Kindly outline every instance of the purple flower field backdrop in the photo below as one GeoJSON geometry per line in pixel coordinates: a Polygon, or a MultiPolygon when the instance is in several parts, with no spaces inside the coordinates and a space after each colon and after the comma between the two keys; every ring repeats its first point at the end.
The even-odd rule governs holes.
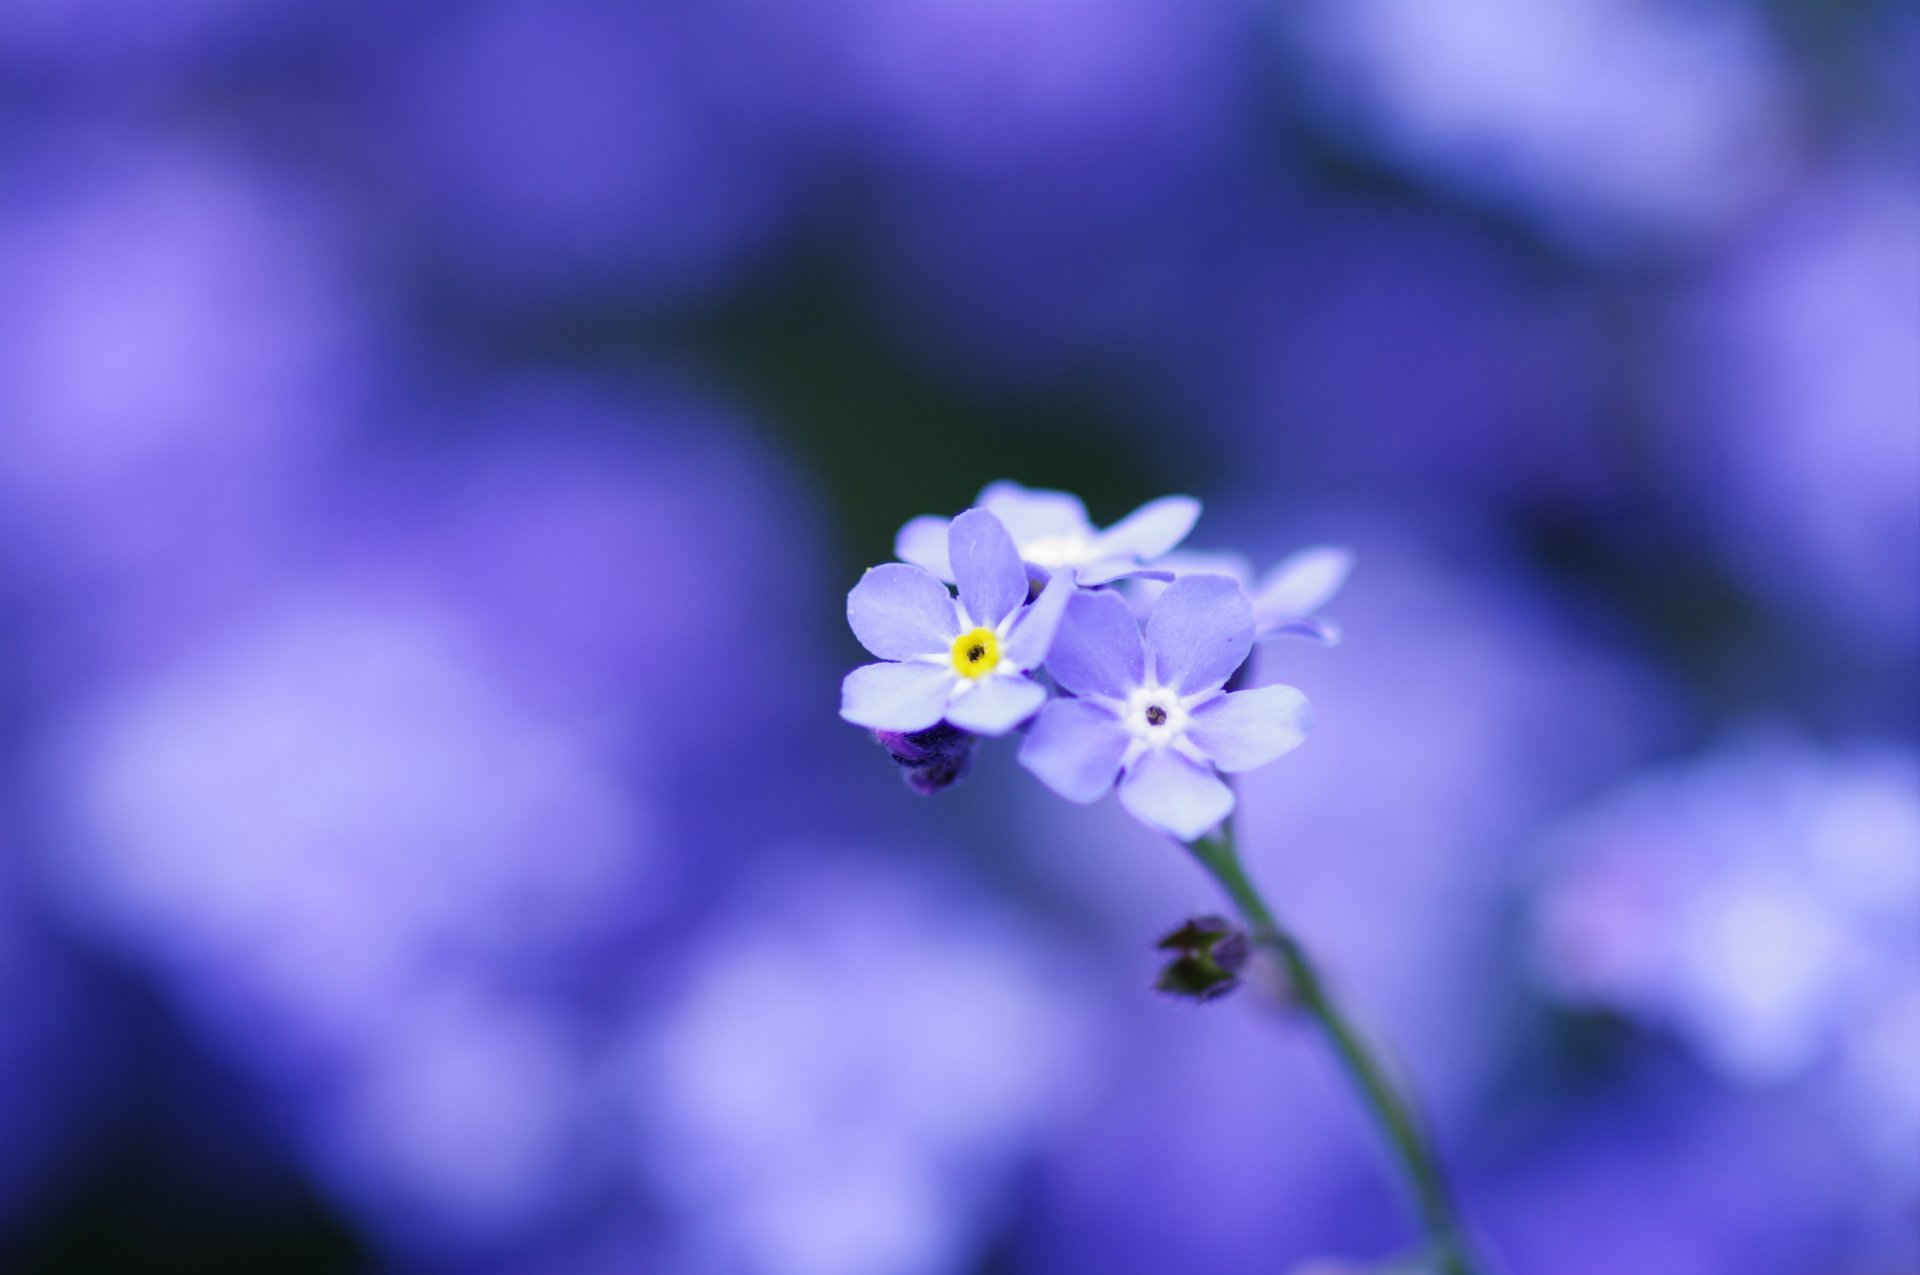
{"type": "Polygon", "coordinates": [[[1920,13],[1892,0],[1457,0],[580,0],[396,4],[359,0],[11,0],[0,13],[0,1271],[227,1275],[1305,1275],[1388,1270],[1413,1239],[1369,1128],[1322,1049],[1256,985],[1204,1007],[1154,995],[1157,937],[1220,901],[1183,851],[1107,803],[1068,806],[990,747],[961,787],[924,799],[839,710],[848,591],[913,515],[958,512],[991,479],[1081,492],[1099,526],[1170,492],[1206,506],[1186,550],[1239,550],[1263,567],[1310,543],[1353,548],[1338,645],[1263,644],[1259,675],[1304,689],[1317,722],[1303,746],[1238,786],[1248,865],[1421,1094],[1479,1249],[1509,1275],[1917,1275],[1920,1218],[1920,13]]]}

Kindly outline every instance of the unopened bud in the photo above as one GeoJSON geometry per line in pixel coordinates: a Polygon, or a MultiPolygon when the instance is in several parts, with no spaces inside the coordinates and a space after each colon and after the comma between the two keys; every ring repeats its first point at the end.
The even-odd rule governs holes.
{"type": "Polygon", "coordinates": [[[970,769],[976,737],[943,722],[927,729],[908,733],[885,731],[874,731],[876,741],[886,748],[895,764],[902,768],[907,785],[920,795],[932,795],[959,781],[970,769]]]}
{"type": "Polygon", "coordinates": [[[1208,915],[1190,919],[1158,942],[1156,949],[1174,954],[1156,979],[1156,990],[1205,1003],[1223,996],[1237,987],[1251,951],[1247,934],[1220,916],[1208,915]]]}

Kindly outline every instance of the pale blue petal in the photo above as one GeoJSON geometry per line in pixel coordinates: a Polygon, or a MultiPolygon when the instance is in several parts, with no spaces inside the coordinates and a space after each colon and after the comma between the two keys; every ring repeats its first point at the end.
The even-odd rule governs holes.
{"type": "Polygon", "coordinates": [[[1329,648],[1339,645],[1343,638],[1343,629],[1340,623],[1325,617],[1295,617],[1258,629],[1258,640],[1262,642],[1282,638],[1302,639],[1329,648]]]}
{"type": "Polygon", "coordinates": [[[1059,536],[1092,536],[1093,528],[1081,498],[1066,492],[1026,488],[1005,480],[989,484],[980,494],[977,504],[998,516],[1018,543],[1025,544],[1037,539],[1059,536]]]}
{"type": "Polygon", "coordinates": [[[1306,697],[1297,689],[1282,684],[1224,694],[1194,709],[1186,735],[1219,769],[1230,773],[1250,770],[1267,764],[1301,744],[1312,724],[1312,713],[1306,697]]]}
{"type": "Polygon", "coordinates": [[[962,605],[975,623],[994,628],[1028,597],[1028,575],[1010,533],[994,514],[978,508],[966,511],[954,519],[949,529],[949,554],[962,605]]]}
{"type": "Polygon", "coordinates": [[[1095,587],[1123,579],[1134,578],[1169,582],[1175,578],[1175,572],[1166,569],[1142,567],[1131,557],[1105,557],[1081,566],[1075,573],[1078,583],[1085,587],[1095,587]]]}
{"type": "Polygon", "coordinates": [[[1078,694],[1099,694],[1123,699],[1144,681],[1145,660],[1140,629],[1124,599],[1112,591],[1075,591],[1067,603],[1066,614],[1055,639],[1045,667],[1065,689],[1078,694]]]}
{"type": "Polygon", "coordinates": [[[1100,534],[1095,542],[1098,556],[1130,556],[1139,561],[1150,561],[1170,551],[1186,537],[1199,517],[1201,510],[1200,502],[1187,496],[1168,496],[1149,502],[1100,534]]]}
{"type": "Polygon", "coordinates": [[[856,637],[873,655],[888,660],[905,660],[921,655],[948,653],[959,629],[952,598],[946,586],[923,569],[902,563],[890,563],[868,570],[848,595],[847,611],[849,623],[856,637]]]}
{"type": "Polygon", "coordinates": [[[950,666],[915,663],[881,663],[856,667],[843,681],[841,716],[848,721],[870,729],[909,732],[928,728],[940,722],[957,676],[950,666]]]}
{"type": "Polygon", "coordinates": [[[923,515],[914,518],[902,527],[896,537],[895,552],[898,559],[922,568],[949,584],[954,580],[948,549],[949,519],[930,515],[923,515]]]}
{"type": "Polygon", "coordinates": [[[1178,549],[1157,559],[1157,565],[1170,571],[1176,576],[1191,574],[1218,574],[1230,576],[1244,585],[1250,585],[1253,578],[1251,563],[1244,555],[1230,551],[1178,549]]]}
{"type": "Polygon", "coordinates": [[[1114,785],[1129,738],[1120,720],[1104,709],[1083,700],[1055,700],[1043,709],[1023,743],[1019,755],[1020,763],[1061,797],[1078,802],[1092,802],[1103,795],[1114,785]]]}
{"type": "Polygon", "coordinates": [[[1241,586],[1227,575],[1195,574],[1182,576],[1168,586],[1157,601],[1145,627],[1145,642],[1153,670],[1160,684],[1170,686],[1185,695],[1221,686],[1245,660],[1252,647],[1254,628],[1251,604],[1241,586]]]}
{"type": "Polygon", "coordinates": [[[1070,573],[1062,572],[1049,581],[1039,596],[1016,620],[1001,650],[1002,659],[1022,671],[1032,671],[1044,662],[1054,642],[1064,617],[1066,606],[1076,590],[1070,573]]]}
{"type": "Polygon", "coordinates": [[[1208,770],[1175,753],[1163,751],[1145,754],[1131,767],[1120,785],[1120,799],[1125,808],[1139,819],[1186,842],[1192,842],[1219,824],[1234,809],[1235,797],[1230,787],[1208,770]]]}
{"type": "Polygon", "coordinates": [[[1032,716],[1047,700],[1046,690],[1038,683],[1023,677],[994,676],[982,680],[969,689],[963,689],[950,702],[945,713],[946,720],[953,725],[976,734],[995,736],[1007,733],[1032,716]]]}
{"type": "Polygon", "coordinates": [[[1163,591],[1162,584],[1187,574],[1216,574],[1229,576],[1245,584],[1253,578],[1250,564],[1242,555],[1220,551],[1177,550],[1158,559],[1153,568],[1134,571],[1121,578],[1138,582],[1127,586],[1128,597],[1137,614],[1144,620],[1163,591]]]}
{"type": "Polygon", "coordinates": [[[1310,615],[1328,602],[1344,584],[1353,566],[1354,556],[1350,550],[1339,546],[1323,545],[1303,549],[1289,556],[1267,573],[1253,596],[1256,613],[1264,617],[1302,617],[1310,615]]]}

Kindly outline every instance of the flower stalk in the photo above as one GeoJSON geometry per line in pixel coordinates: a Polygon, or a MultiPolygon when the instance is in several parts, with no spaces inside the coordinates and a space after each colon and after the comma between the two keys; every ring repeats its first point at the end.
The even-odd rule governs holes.
{"type": "Polygon", "coordinates": [[[1233,902],[1250,927],[1253,941],[1280,957],[1296,1001],[1320,1028],[1384,1139],[1420,1217],[1435,1268],[1442,1275],[1479,1275],[1437,1158],[1410,1100],[1398,1090],[1377,1052],[1365,1040],[1329,994],[1305,948],[1280,923],[1246,873],[1238,853],[1232,817],[1211,834],[1187,843],[1192,853],[1233,902]]]}

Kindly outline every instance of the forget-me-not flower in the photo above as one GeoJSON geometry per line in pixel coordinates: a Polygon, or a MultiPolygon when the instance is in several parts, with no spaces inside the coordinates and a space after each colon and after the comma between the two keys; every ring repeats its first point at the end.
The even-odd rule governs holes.
{"type": "Polygon", "coordinates": [[[1294,552],[1270,569],[1251,592],[1257,640],[1286,636],[1305,638],[1325,646],[1337,645],[1343,636],[1339,623],[1316,613],[1342,588],[1353,566],[1353,553],[1346,548],[1321,544],[1294,552]]]}
{"type": "Polygon", "coordinates": [[[946,555],[958,585],[957,600],[937,577],[916,566],[893,562],[869,570],[848,596],[848,620],[857,638],[884,662],[857,667],[844,681],[841,714],[848,721],[877,731],[918,732],[943,721],[978,735],[1003,735],[1031,717],[1047,699],[1046,689],[1027,675],[1042,664],[1054,640],[1074,583],[1064,571],[1028,606],[1029,577],[1011,535],[994,513],[974,508],[954,519],[947,529],[946,555]]]}
{"type": "MultiPolygon", "coordinates": [[[[1183,551],[1167,554],[1157,565],[1178,577],[1194,573],[1225,574],[1240,582],[1248,591],[1253,605],[1256,642],[1285,637],[1302,638],[1327,647],[1338,645],[1344,632],[1338,622],[1317,612],[1341,589],[1352,568],[1353,551],[1335,545],[1318,545],[1295,551],[1257,579],[1246,557],[1232,552],[1183,551]]],[[[1133,582],[1129,593],[1143,619],[1163,587],[1158,581],[1146,579],[1133,582]]]]}
{"type": "MultiPolygon", "coordinates": [[[[982,490],[977,505],[1000,519],[1018,547],[1019,556],[1040,580],[1062,572],[1088,588],[1136,574],[1178,545],[1192,528],[1200,513],[1200,502],[1185,496],[1168,496],[1146,503],[1109,528],[1095,528],[1080,497],[1065,492],[1029,489],[1009,481],[997,481],[982,490]]],[[[947,520],[925,514],[908,521],[898,534],[894,550],[902,561],[919,566],[948,582],[957,581],[948,551],[947,520]]]]}
{"type": "Polygon", "coordinates": [[[1118,782],[1121,802],[1136,818],[1189,842],[1218,825],[1235,807],[1234,791],[1214,773],[1247,771],[1273,761],[1302,742],[1311,720],[1307,700],[1297,689],[1280,685],[1226,693],[1223,686],[1247,658],[1254,640],[1253,605],[1240,585],[1228,576],[1195,573],[1166,587],[1142,630],[1125,600],[1113,591],[1075,592],[1045,667],[1062,687],[1079,698],[1055,700],[1041,712],[1020,752],[1021,763],[1061,796],[1080,802],[1096,801],[1118,782]]]}

